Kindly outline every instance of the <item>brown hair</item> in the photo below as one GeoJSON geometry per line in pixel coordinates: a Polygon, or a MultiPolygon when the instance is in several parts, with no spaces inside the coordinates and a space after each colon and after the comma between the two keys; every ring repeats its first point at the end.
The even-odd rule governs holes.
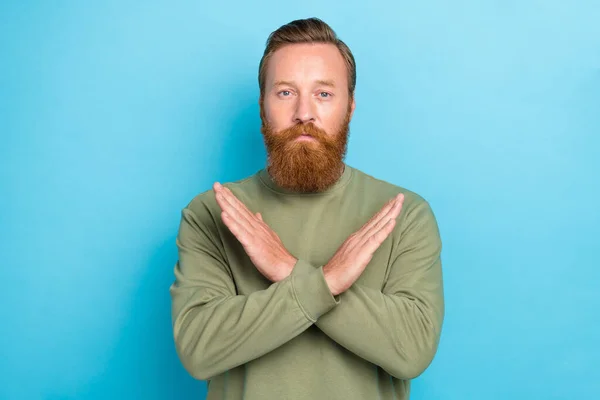
{"type": "Polygon", "coordinates": [[[266,75],[266,66],[269,59],[274,52],[285,45],[301,43],[325,43],[334,44],[339,50],[345,61],[348,72],[348,89],[351,98],[353,96],[356,83],[356,67],[354,58],[348,46],[338,38],[336,34],[330,26],[318,18],[309,18],[307,19],[299,19],[282,26],[270,34],[267,40],[265,49],[259,65],[259,74],[258,78],[261,98],[264,94],[266,75]]]}

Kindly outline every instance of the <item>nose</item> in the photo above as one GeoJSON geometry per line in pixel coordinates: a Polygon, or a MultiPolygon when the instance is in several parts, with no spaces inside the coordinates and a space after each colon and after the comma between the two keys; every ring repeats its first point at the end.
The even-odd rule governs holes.
{"type": "Polygon", "coordinates": [[[315,113],[314,106],[309,96],[304,95],[300,95],[298,98],[294,115],[294,123],[302,123],[315,122],[315,113]]]}

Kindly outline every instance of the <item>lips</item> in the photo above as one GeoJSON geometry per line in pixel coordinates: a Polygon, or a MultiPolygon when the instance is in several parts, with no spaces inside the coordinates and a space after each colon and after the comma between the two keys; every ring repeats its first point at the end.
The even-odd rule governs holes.
{"type": "Polygon", "coordinates": [[[314,141],[316,140],[313,136],[309,135],[302,134],[296,138],[296,140],[301,141],[314,141]]]}

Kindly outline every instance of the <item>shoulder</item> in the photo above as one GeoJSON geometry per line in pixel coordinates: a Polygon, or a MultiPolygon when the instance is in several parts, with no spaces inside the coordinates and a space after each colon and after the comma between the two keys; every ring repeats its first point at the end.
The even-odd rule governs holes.
{"type": "MultiPolygon", "coordinates": [[[[192,198],[184,208],[184,212],[189,212],[193,214],[201,221],[206,221],[211,218],[214,222],[218,217],[220,218],[221,209],[216,200],[214,188],[211,188],[199,193],[192,198]]],[[[222,185],[230,189],[238,198],[243,196],[244,192],[252,191],[256,183],[257,177],[256,173],[235,181],[227,182],[221,182],[222,185]]]]}
{"type": "Polygon", "coordinates": [[[353,169],[355,185],[354,193],[363,198],[365,202],[372,202],[376,199],[377,208],[401,192],[404,196],[404,200],[394,233],[397,241],[411,232],[424,230],[428,231],[431,237],[437,237],[439,233],[436,218],[428,200],[418,193],[400,185],[381,179],[375,177],[357,169],[353,169]]]}
{"type": "Polygon", "coordinates": [[[429,203],[425,198],[419,194],[407,188],[373,176],[362,171],[356,168],[353,168],[354,179],[357,189],[371,196],[380,197],[383,199],[390,199],[401,192],[404,196],[403,210],[408,211],[420,208],[429,208],[429,203]]]}

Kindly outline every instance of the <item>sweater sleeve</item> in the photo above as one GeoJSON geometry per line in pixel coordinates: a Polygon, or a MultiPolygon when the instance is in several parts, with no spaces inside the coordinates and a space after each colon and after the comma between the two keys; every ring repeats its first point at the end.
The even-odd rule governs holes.
{"type": "Polygon", "coordinates": [[[177,353],[186,370],[196,379],[207,379],[259,357],[277,348],[303,332],[322,315],[337,305],[336,299],[331,295],[321,269],[314,269],[309,273],[296,276],[291,276],[264,289],[245,295],[237,294],[230,267],[214,228],[215,223],[207,208],[196,214],[188,208],[183,210],[177,241],[179,258],[175,267],[175,280],[171,287],[173,332],[177,353]]]}
{"type": "MultiPolygon", "coordinates": [[[[443,322],[444,308],[441,262],[441,242],[436,221],[428,203],[421,201],[406,218],[398,244],[393,251],[388,277],[381,290],[355,284],[348,290],[340,295],[340,305],[320,318],[316,324],[322,331],[339,344],[360,357],[382,368],[397,379],[411,379],[421,374],[430,364],[436,352],[443,322]]],[[[309,269],[300,264],[297,273],[308,273],[309,269]]]]}

